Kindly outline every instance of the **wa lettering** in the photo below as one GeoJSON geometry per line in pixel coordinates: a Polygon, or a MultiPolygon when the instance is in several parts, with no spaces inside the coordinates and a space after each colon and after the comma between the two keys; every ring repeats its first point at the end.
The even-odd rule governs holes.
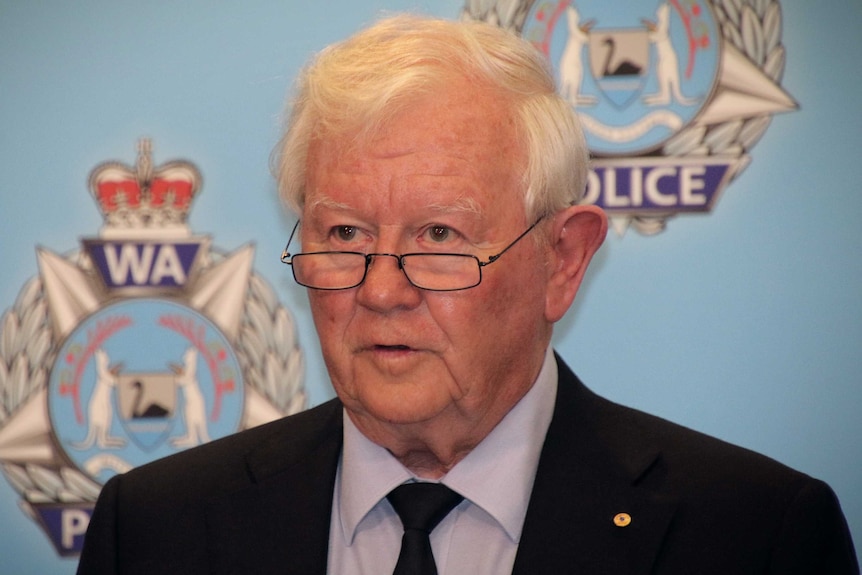
{"type": "Polygon", "coordinates": [[[175,285],[181,285],[185,283],[186,275],[177,252],[173,245],[141,244],[124,244],[118,245],[109,243],[104,246],[106,263],[112,282],[119,285],[162,285],[166,279],[172,280],[175,285]]]}
{"type": "Polygon", "coordinates": [[[96,239],[91,240],[85,239],[83,244],[105,286],[111,289],[150,287],[165,288],[183,288],[191,275],[194,263],[203,244],[203,240],[195,240],[175,242],[141,241],[116,241],[96,239]]]}

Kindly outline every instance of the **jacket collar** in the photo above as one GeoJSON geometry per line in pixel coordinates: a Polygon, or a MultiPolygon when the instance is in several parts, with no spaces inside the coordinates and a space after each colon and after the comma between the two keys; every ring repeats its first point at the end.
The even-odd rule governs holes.
{"type": "Polygon", "coordinates": [[[248,453],[245,458],[249,480],[249,486],[211,503],[207,514],[209,552],[216,573],[282,573],[288,575],[325,575],[327,558],[332,496],[342,440],[342,405],[334,399],[318,407],[277,423],[268,437],[248,453]]]}
{"type": "Polygon", "coordinates": [[[654,493],[645,487],[652,474],[661,473],[662,464],[660,452],[648,439],[633,429],[626,409],[601,398],[588,390],[558,356],[560,380],[554,414],[543,449],[513,573],[517,575],[571,572],[647,572],[655,559],[677,503],[674,499],[654,493]]]}

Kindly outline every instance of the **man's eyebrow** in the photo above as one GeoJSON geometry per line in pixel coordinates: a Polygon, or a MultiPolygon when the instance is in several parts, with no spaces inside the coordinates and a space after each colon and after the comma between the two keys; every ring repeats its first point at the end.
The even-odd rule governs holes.
{"type": "Polygon", "coordinates": [[[314,200],[306,204],[305,209],[312,213],[320,208],[324,208],[341,211],[348,211],[352,208],[344,203],[338,202],[327,196],[317,196],[314,200]]]}
{"type": "Polygon", "coordinates": [[[443,213],[455,213],[462,212],[480,216],[485,212],[474,198],[466,196],[462,196],[453,202],[443,204],[439,203],[433,203],[428,205],[428,209],[434,212],[443,213]]]}

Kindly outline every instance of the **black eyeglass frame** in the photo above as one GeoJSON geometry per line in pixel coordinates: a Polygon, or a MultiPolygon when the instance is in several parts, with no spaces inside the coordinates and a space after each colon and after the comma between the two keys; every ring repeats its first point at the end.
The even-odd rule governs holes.
{"type": "Polygon", "coordinates": [[[402,254],[382,253],[376,252],[368,253],[349,251],[329,251],[290,253],[288,249],[296,232],[299,227],[301,220],[297,220],[281,255],[281,262],[292,267],[294,280],[299,284],[310,289],[326,291],[336,291],[352,289],[363,284],[367,276],[368,270],[372,260],[375,256],[394,257],[398,262],[398,267],[404,274],[410,284],[418,289],[441,292],[458,291],[470,289],[479,285],[482,280],[482,268],[495,262],[505,253],[521,240],[541,222],[545,216],[541,216],[531,225],[497,254],[489,256],[487,261],[483,261],[478,257],[472,254],[436,252],[413,252],[402,254]],[[311,286],[300,282],[296,275],[292,260],[295,256],[310,255],[317,254],[325,255],[330,254],[350,254],[363,256],[365,260],[364,272],[360,280],[351,286],[332,288],[311,286]],[[470,258],[477,262],[479,273],[478,280],[474,284],[464,287],[445,289],[428,288],[416,284],[405,270],[404,265],[404,259],[412,256],[442,256],[470,258]]]}

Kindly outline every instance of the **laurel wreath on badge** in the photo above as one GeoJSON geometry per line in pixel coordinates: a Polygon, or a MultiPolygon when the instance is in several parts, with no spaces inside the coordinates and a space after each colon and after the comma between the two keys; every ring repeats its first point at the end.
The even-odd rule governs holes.
{"type": "MultiPolygon", "coordinates": [[[[781,41],[782,15],[778,0],[710,0],[724,41],[736,48],[774,82],[778,83],[783,75],[786,61],[786,51],[781,41]]],[[[747,164],[745,154],[760,138],[771,123],[772,115],[752,112],[750,116],[708,125],[692,125],[682,129],[662,145],[661,155],[682,157],[703,157],[717,155],[736,157],[747,164]]],[[[529,13],[536,0],[466,0],[461,15],[461,19],[487,22],[522,34],[529,13]]],[[[652,216],[636,215],[626,222],[643,234],[650,235],[662,231],[670,214],[652,216]]],[[[744,165],[734,173],[734,179],[744,169],[744,165]]]]}
{"type": "MultiPolygon", "coordinates": [[[[282,416],[304,410],[307,398],[303,385],[304,359],[296,338],[295,322],[288,311],[279,302],[273,290],[263,278],[252,273],[249,278],[240,331],[234,347],[243,372],[244,383],[259,392],[282,416]]],[[[41,278],[37,276],[29,280],[22,289],[15,303],[0,319],[0,429],[39,395],[45,395],[49,379],[49,366],[53,365],[59,348],[51,329],[49,313],[41,278]]],[[[28,515],[36,519],[30,504],[51,503],[85,503],[95,501],[102,486],[73,466],[30,463],[22,465],[5,462],[2,469],[8,481],[22,498],[21,506],[28,515]]],[[[58,448],[53,444],[45,448],[54,451],[42,459],[61,460],[58,448]]],[[[65,258],[82,266],[81,254],[76,252],[65,258]]],[[[211,250],[209,266],[225,256],[211,250]]]]}

